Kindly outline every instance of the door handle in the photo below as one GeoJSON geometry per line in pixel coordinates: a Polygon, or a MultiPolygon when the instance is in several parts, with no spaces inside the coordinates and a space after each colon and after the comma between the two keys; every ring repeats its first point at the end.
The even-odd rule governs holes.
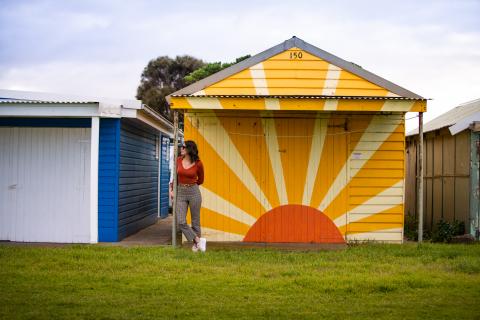
{"type": "Polygon", "coordinates": [[[13,185],[9,185],[8,188],[9,190],[13,190],[17,189],[17,184],[11,184],[13,185]]]}

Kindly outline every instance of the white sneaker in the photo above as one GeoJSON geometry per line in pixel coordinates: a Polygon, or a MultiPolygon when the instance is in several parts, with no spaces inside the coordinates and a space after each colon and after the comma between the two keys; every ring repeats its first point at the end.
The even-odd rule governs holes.
{"type": "Polygon", "coordinates": [[[205,252],[206,250],[206,242],[207,242],[206,238],[200,238],[200,240],[198,244],[197,245],[201,252],[205,252]]]}
{"type": "Polygon", "coordinates": [[[192,247],[192,251],[194,252],[198,252],[199,248],[198,244],[196,243],[194,243],[192,247]]]}

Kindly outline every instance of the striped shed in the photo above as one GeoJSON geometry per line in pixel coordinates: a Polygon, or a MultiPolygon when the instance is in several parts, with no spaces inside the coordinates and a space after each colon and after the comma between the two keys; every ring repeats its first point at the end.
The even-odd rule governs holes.
{"type": "Polygon", "coordinates": [[[205,166],[205,181],[201,188],[202,196],[201,223],[206,237],[212,241],[228,241],[290,243],[339,243],[369,240],[399,243],[403,240],[405,160],[405,113],[411,111],[426,111],[426,102],[424,98],[347,61],[294,37],[282,43],[193,84],[168,96],[172,108],[183,111],[185,116],[184,138],[196,141],[205,166]]]}

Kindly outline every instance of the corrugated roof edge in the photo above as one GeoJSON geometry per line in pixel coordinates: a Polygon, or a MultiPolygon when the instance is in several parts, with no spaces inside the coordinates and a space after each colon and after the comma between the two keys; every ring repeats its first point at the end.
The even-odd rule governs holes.
{"type": "Polygon", "coordinates": [[[336,99],[359,100],[430,100],[425,98],[420,99],[416,98],[402,97],[378,96],[334,96],[320,95],[316,96],[308,95],[191,95],[187,94],[181,95],[176,95],[172,94],[171,97],[180,97],[203,98],[249,98],[253,99],[272,98],[306,99],[336,99]]]}
{"type": "Polygon", "coordinates": [[[25,100],[17,99],[13,100],[9,99],[4,99],[0,98],[0,104],[95,104],[99,102],[91,101],[47,101],[29,100],[25,100]]]}
{"type": "Polygon", "coordinates": [[[140,109],[142,104],[140,100],[126,99],[117,99],[101,97],[91,97],[66,94],[43,92],[24,91],[0,89],[0,101],[10,100],[11,101],[24,101],[21,103],[32,103],[36,102],[41,103],[59,104],[74,103],[101,103],[120,106],[130,109],[140,109]]]}
{"type": "MultiPolygon", "coordinates": [[[[462,103],[455,107],[447,111],[433,119],[424,124],[424,134],[433,131],[448,127],[452,127],[461,122],[465,119],[469,119],[473,115],[480,115],[480,99],[477,99],[462,103]],[[454,117],[456,112],[462,112],[463,116],[458,118],[454,117]],[[468,108],[472,108],[473,109],[465,110],[468,108]]],[[[406,133],[406,137],[411,136],[418,135],[418,128],[416,128],[406,133]]],[[[450,130],[453,136],[454,135],[459,132],[460,132],[458,127],[453,132],[450,130]]],[[[463,126],[465,130],[469,126],[463,126]]],[[[473,121],[476,118],[474,117],[470,119],[473,121]]]]}
{"type": "Polygon", "coordinates": [[[275,46],[249,58],[205,78],[175,92],[166,97],[167,101],[170,102],[170,97],[187,94],[192,94],[228,77],[257,64],[271,57],[291,48],[296,47],[302,49],[327,61],[337,66],[355,74],[394,93],[404,97],[415,99],[425,99],[425,98],[393,83],[383,78],[368,71],[353,63],[342,59],[332,54],[314,46],[295,36],[275,46]]]}

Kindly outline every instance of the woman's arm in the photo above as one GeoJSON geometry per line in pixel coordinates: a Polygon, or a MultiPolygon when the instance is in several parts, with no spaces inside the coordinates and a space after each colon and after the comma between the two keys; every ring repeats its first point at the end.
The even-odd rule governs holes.
{"type": "Polygon", "coordinates": [[[197,181],[197,185],[201,185],[204,181],[204,170],[202,162],[199,160],[197,164],[197,177],[198,177],[197,181]]]}

